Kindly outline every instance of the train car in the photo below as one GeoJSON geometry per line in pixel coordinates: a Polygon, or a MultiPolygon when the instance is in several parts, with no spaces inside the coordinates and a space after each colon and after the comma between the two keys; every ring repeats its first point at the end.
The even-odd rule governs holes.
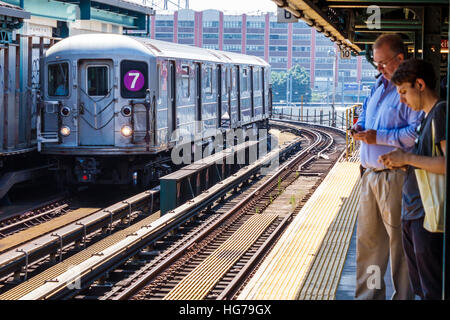
{"type": "Polygon", "coordinates": [[[38,149],[52,159],[53,167],[67,183],[127,184],[138,180],[145,184],[171,171],[170,150],[185,137],[201,133],[211,129],[225,131],[240,128],[252,130],[267,126],[269,115],[269,89],[270,65],[258,57],[219,51],[142,38],[108,34],[86,34],[66,38],[50,48],[43,58],[42,88],[40,110],[38,120],[38,149]]]}

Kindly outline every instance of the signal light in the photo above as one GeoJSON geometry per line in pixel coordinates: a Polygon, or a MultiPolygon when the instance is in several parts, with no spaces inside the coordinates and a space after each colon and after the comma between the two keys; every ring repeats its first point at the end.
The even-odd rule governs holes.
{"type": "Polygon", "coordinates": [[[127,117],[130,116],[131,116],[132,110],[130,106],[124,106],[121,111],[122,115],[127,117]]]}
{"type": "Polygon", "coordinates": [[[61,111],[61,115],[66,116],[66,117],[70,115],[70,108],[66,106],[62,108],[61,111]]]}

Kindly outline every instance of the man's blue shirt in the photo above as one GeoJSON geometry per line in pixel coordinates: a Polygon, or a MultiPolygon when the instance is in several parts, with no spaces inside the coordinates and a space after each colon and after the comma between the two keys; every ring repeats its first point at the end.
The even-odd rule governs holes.
{"type": "Polygon", "coordinates": [[[407,105],[400,102],[400,98],[395,85],[381,75],[377,80],[369,95],[364,102],[362,110],[357,123],[365,130],[372,129],[377,131],[376,144],[371,144],[361,143],[360,157],[362,166],[366,168],[385,169],[384,165],[378,162],[379,156],[400,147],[406,151],[412,150],[416,137],[415,130],[423,116],[423,112],[417,112],[407,107],[407,105]]]}

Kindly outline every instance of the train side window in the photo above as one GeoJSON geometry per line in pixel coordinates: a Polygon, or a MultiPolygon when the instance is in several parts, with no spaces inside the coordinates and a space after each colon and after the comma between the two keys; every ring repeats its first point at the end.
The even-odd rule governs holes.
{"type": "Polygon", "coordinates": [[[110,92],[108,87],[109,83],[108,78],[108,66],[89,66],[87,69],[87,87],[89,96],[105,96],[110,92]]]}
{"type": "Polygon", "coordinates": [[[187,65],[182,65],[180,75],[181,73],[182,89],[182,96],[186,98],[189,98],[190,96],[190,67],[187,65]]]}
{"type": "Polygon", "coordinates": [[[260,84],[261,80],[260,79],[260,74],[259,69],[258,67],[254,67],[253,72],[254,77],[253,81],[254,91],[259,91],[260,89],[260,84]]]}
{"type": "Polygon", "coordinates": [[[69,68],[68,63],[59,63],[55,64],[50,64],[48,67],[48,96],[69,96],[69,77],[68,72],[69,68]]]}
{"type": "Polygon", "coordinates": [[[237,67],[233,67],[232,70],[232,75],[231,90],[235,93],[237,92],[237,88],[238,76],[239,76],[237,71],[237,67]]]}
{"type": "Polygon", "coordinates": [[[211,95],[213,92],[212,79],[212,67],[206,67],[205,70],[205,76],[204,85],[205,83],[204,91],[206,94],[211,95]]]}
{"type": "Polygon", "coordinates": [[[243,68],[242,71],[242,92],[247,92],[248,90],[248,70],[245,68],[243,68]]]}

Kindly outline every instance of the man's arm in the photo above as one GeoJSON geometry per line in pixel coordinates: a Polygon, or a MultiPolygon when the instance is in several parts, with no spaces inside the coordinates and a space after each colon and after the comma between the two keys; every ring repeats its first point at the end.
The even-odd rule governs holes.
{"type": "Polygon", "coordinates": [[[387,145],[397,147],[397,148],[408,149],[413,147],[417,136],[416,131],[417,126],[419,125],[422,118],[422,112],[413,111],[403,104],[402,104],[401,108],[406,108],[407,120],[408,125],[399,128],[387,129],[381,129],[377,130],[376,135],[376,143],[380,145],[387,145]]]}
{"type": "Polygon", "coordinates": [[[444,156],[433,157],[418,155],[411,153],[406,152],[400,149],[397,149],[379,157],[379,162],[383,163],[386,167],[391,168],[396,168],[401,167],[406,165],[410,165],[417,168],[423,169],[427,171],[439,174],[445,174],[445,141],[441,141],[441,148],[443,145],[444,156]]]}

